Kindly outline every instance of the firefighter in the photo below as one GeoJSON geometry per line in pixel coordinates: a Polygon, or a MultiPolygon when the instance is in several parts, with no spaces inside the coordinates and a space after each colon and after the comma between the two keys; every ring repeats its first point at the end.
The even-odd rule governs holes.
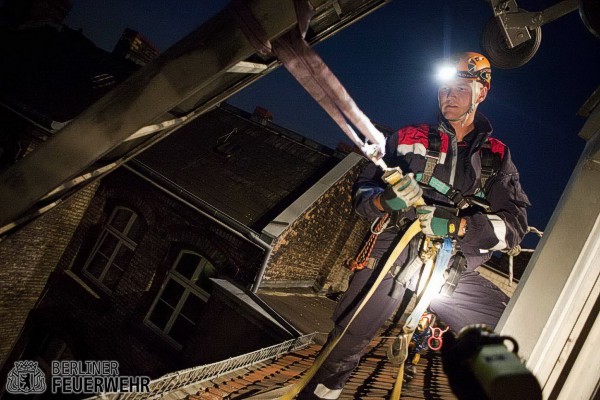
{"type": "Polygon", "coordinates": [[[478,274],[475,269],[489,258],[494,250],[512,248],[520,243],[527,230],[526,207],[531,205],[519,182],[519,174],[511,158],[509,149],[500,141],[490,136],[492,129],[489,120],[476,109],[486,98],[490,89],[491,68],[488,60],[481,53],[465,52],[450,57],[441,71],[443,80],[438,89],[439,114],[438,123],[434,125],[421,124],[404,127],[387,139],[385,161],[389,167],[399,166],[405,173],[404,178],[394,185],[385,185],[379,168],[372,163],[368,164],[355,183],[353,190],[354,208],[358,214],[371,220],[388,216],[387,226],[375,237],[369,253],[362,252],[348,289],[339,301],[332,317],[335,325],[329,336],[329,342],[343,331],[365,292],[369,289],[393,246],[412,222],[418,217],[422,231],[400,255],[387,275],[316,374],[299,395],[298,399],[337,399],[350,375],[357,365],[366,347],[386,320],[396,311],[407,287],[412,290],[415,280],[397,279],[418,255],[419,244],[425,234],[436,238],[449,237],[455,241],[456,253],[450,263],[449,278],[442,291],[431,303],[430,309],[456,332],[468,324],[481,323],[495,327],[509,299],[501,290],[478,274]],[[427,206],[413,207],[422,195],[427,206]]]}

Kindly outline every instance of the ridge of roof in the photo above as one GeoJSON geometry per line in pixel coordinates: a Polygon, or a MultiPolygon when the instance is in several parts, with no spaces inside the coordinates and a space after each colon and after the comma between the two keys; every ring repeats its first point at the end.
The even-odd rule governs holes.
{"type": "Polygon", "coordinates": [[[253,118],[254,114],[246,111],[226,102],[221,102],[218,107],[222,110],[226,111],[238,117],[243,119],[247,122],[263,126],[264,128],[273,133],[283,137],[291,141],[325,155],[341,159],[346,155],[344,153],[308,138],[302,134],[273,122],[269,121],[260,122],[253,118]]]}

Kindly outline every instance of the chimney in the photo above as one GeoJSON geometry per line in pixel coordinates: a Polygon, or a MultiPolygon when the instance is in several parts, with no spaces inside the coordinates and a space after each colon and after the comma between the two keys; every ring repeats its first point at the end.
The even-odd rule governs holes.
{"type": "Polygon", "coordinates": [[[261,124],[264,125],[273,120],[273,116],[271,112],[264,108],[257,105],[251,117],[252,120],[261,124]]]}

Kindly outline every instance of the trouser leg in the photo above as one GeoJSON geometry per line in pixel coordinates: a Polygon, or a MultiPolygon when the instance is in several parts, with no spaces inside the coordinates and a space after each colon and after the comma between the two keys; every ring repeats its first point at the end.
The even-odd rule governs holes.
{"type": "MultiPolygon", "coordinates": [[[[401,300],[389,296],[393,283],[393,278],[389,273],[378,287],[372,297],[353,321],[344,335],[330,354],[314,377],[299,395],[298,399],[337,399],[351,374],[358,364],[365,349],[383,324],[395,311],[401,300]]],[[[335,326],[329,336],[327,345],[342,332],[364,295],[372,285],[372,279],[376,276],[376,271],[372,276],[372,271],[366,269],[357,272],[350,283],[349,288],[339,302],[333,315],[335,326]]]]}
{"type": "Polygon", "coordinates": [[[429,308],[434,313],[453,330],[458,333],[463,327],[472,324],[486,324],[494,329],[503,312],[509,300],[508,296],[501,291],[498,287],[480,275],[475,271],[467,271],[462,274],[456,289],[451,297],[436,296],[432,301],[429,308]]]}

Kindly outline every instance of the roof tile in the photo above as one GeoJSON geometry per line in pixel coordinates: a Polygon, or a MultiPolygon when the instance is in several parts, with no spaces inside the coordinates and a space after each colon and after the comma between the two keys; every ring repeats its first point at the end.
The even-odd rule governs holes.
{"type": "MultiPolygon", "coordinates": [[[[229,400],[248,398],[263,392],[288,386],[296,382],[312,363],[321,347],[317,345],[312,345],[302,349],[282,356],[278,359],[261,363],[238,372],[235,377],[227,381],[216,379],[206,383],[205,387],[196,396],[221,394],[220,398],[229,400]]],[[[376,338],[371,342],[361,363],[351,376],[340,397],[341,400],[359,399],[364,400],[389,398],[392,392],[399,366],[388,361],[386,355],[391,336],[397,335],[399,330],[385,331],[383,337],[376,338]]],[[[403,384],[402,400],[417,399],[440,399],[455,400],[442,369],[438,352],[426,352],[416,366],[417,374],[410,382],[403,384]]],[[[187,399],[215,400],[211,397],[201,398],[191,396],[187,399]]]]}

